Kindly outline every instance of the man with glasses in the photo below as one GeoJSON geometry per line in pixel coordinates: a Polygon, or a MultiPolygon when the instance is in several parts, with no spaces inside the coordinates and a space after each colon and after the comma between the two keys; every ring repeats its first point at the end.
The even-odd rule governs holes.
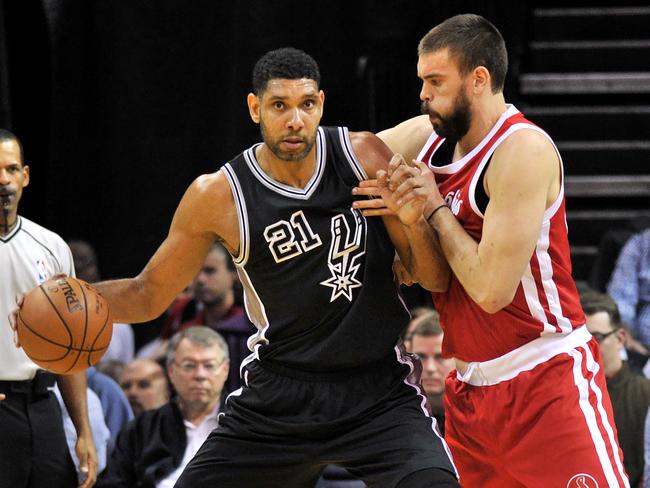
{"type": "Polygon", "coordinates": [[[643,474],[644,464],[644,449],[643,445],[644,423],[650,400],[650,380],[631,371],[626,361],[623,360],[627,332],[621,323],[618,307],[612,298],[608,295],[589,290],[581,293],[580,298],[586,317],[586,326],[598,343],[601,351],[604,372],[612,404],[619,442],[624,454],[624,466],[629,476],[630,486],[638,486],[643,474]]]}
{"type": "Polygon", "coordinates": [[[217,416],[222,404],[222,391],[229,369],[228,348],[223,338],[216,332],[206,326],[193,326],[176,333],[170,340],[166,354],[167,372],[176,393],[175,397],[160,408],[143,413],[124,429],[118,438],[116,446],[106,468],[99,481],[97,486],[114,488],[140,486],[163,488],[171,488],[187,464],[217,424],[217,416]]]}

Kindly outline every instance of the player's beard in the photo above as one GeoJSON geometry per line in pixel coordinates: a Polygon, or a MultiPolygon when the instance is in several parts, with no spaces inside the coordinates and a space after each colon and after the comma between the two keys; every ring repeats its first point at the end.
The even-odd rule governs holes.
{"type": "Polygon", "coordinates": [[[427,115],[437,117],[439,122],[432,122],[433,127],[437,135],[450,140],[457,141],[466,135],[470,127],[472,118],[472,114],[469,101],[463,89],[461,89],[454,102],[454,108],[451,114],[444,116],[430,109],[426,102],[423,102],[421,106],[421,112],[427,115]]]}
{"type": "Polygon", "coordinates": [[[264,121],[260,119],[260,124],[261,134],[265,144],[272,152],[276,157],[284,161],[292,162],[296,162],[304,160],[314,146],[316,138],[316,133],[314,132],[310,137],[296,133],[288,133],[275,140],[271,138],[265,127],[264,121]],[[297,152],[282,150],[280,146],[284,139],[289,137],[302,137],[304,144],[304,150],[297,152]]]}
{"type": "Polygon", "coordinates": [[[195,286],[194,290],[194,294],[197,300],[202,303],[206,307],[211,308],[209,307],[220,306],[225,302],[228,295],[228,291],[214,292],[210,291],[206,289],[201,285],[199,286],[195,286]]]}

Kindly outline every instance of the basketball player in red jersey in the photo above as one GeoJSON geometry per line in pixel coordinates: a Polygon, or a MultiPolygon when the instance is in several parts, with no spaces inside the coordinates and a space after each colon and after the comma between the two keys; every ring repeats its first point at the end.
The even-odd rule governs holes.
{"type": "Polygon", "coordinates": [[[387,175],[360,185],[355,194],[393,197],[354,203],[368,215],[385,215],[405,204],[422,203],[422,214],[433,229],[453,274],[446,291],[432,294],[445,330],[443,355],[455,358],[457,368],[446,380],[446,436],[464,486],[487,488],[528,487],[628,487],[597,345],[585,327],[585,318],[572,277],[566,221],[561,157],[550,137],[504,100],[503,87],[507,66],[506,46],[496,27],[477,15],[460,15],[443,22],[424,36],[419,45],[418,74],[423,83],[420,96],[426,116],[413,119],[380,135],[394,151],[410,151],[428,128],[430,136],[413,164],[394,157],[387,175]]]}

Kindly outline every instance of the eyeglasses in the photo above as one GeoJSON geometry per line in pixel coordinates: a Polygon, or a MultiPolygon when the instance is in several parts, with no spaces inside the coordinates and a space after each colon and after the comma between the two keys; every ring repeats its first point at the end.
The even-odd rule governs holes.
{"type": "Polygon", "coordinates": [[[172,361],[183,373],[190,374],[197,370],[198,370],[199,366],[202,366],[206,373],[210,375],[213,375],[217,373],[218,369],[222,362],[212,361],[202,362],[184,361],[180,362],[172,361]]]}
{"type": "Polygon", "coordinates": [[[596,332],[592,333],[592,335],[599,345],[601,343],[609,336],[615,333],[619,329],[615,329],[605,334],[596,332]]]}

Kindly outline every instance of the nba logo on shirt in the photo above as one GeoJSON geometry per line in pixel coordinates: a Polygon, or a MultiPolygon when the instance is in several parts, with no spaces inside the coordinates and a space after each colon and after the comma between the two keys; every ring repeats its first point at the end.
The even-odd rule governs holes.
{"type": "Polygon", "coordinates": [[[36,269],[38,276],[38,280],[39,284],[44,282],[48,279],[45,261],[41,259],[37,259],[36,262],[36,269]]]}
{"type": "Polygon", "coordinates": [[[454,215],[458,215],[460,208],[464,201],[460,198],[461,190],[457,190],[448,192],[445,198],[445,202],[451,210],[454,215]]]}
{"type": "Polygon", "coordinates": [[[595,479],[591,476],[587,474],[582,473],[573,476],[567,484],[567,488],[598,488],[598,484],[595,479]]]}

